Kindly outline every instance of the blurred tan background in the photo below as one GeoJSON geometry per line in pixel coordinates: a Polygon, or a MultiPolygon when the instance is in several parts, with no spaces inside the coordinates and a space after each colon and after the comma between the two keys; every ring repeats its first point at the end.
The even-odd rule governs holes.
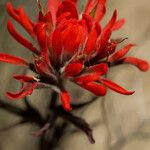
{"type": "MultiPolygon", "coordinates": [[[[109,150],[150,150],[150,72],[143,73],[133,66],[127,65],[121,65],[123,66],[118,66],[111,69],[108,76],[111,80],[116,82],[129,90],[136,90],[135,94],[131,96],[124,96],[111,91],[110,90],[105,98],[101,98],[97,101],[89,106],[84,108],[82,111],[78,111],[75,113],[86,119],[94,130],[94,135],[96,142],[93,146],[90,144],[85,135],[77,130],[72,125],[61,140],[57,150],[109,150]]],[[[116,32],[112,37],[128,37],[127,43],[131,42],[139,45],[128,54],[130,55],[145,59],[150,62],[150,0],[127,0],[123,1],[119,0],[107,0],[107,14],[103,22],[111,17],[114,9],[117,8],[118,12],[120,18],[126,18],[126,25],[121,30],[116,32]]],[[[38,150],[38,138],[32,137],[29,132],[35,131],[34,125],[24,125],[5,132],[0,132],[0,150],[26,150],[24,149],[34,150],[38,150]]],[[[6,12],[5,7],[7,0],[0,0],[0,51],[5,52],[26,58],[30,58],[31,56],[28,51],[9,36],[6,27],[6,22],[9,17],[6,12]]],[[[0,66],[0,99],[7,100],[4,93],[9,90],[18,90],[20,87],[16,81],[11,79],[12,73],[20,73],[25,70],[10,65],[1,63],[0,66]]],[[[42,109],[42,113],[44,114],[44,109],[46,106],[46,100],[47,96],[50,92],[47,90],[43,90],[39,92],[34,92],[30,99],[33,104],[38,108],[42,109]]],[[[36,4],[36,0],[11,0],[12,3],[17,6],[22,3],[27,13],[34,19],[37,11],[36,4]]],[[[0,128],[19,119],[15,116],[0,110],[0,128]]],[[[84,95],[75,96],[80,100],[87,99],[91,94],[84,91],[84,95]]],[[[86,0],[80,0],[78,5],[81,9],[85,4],[86,0]]],[[[20,31],[29,39],[28,35],[18,26],[20,31]]],[[[22,101],[15,101],[16,105],[22,106],[22,101]]],[[[74,89],[75,87],[70,88],[74,89]]]]}

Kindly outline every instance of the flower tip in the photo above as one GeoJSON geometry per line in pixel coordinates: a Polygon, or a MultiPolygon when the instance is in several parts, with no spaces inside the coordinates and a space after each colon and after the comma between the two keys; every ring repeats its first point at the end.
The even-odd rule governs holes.
{"type": "Polygon", "coordinates": [[[6,97],[10,100],[15,100],[15,99],[12,94],[13,93],[7,92],[6,93],[6,97]]]}
{"type": "Polygon", "coordinates": [[[144,62],[140,64],[139,69],[144,72],[145,72],[149,70],[149,63],[145,61],[142,61],[144,62]]]}
{"type": "Polygon", "coordinates": [[[62,91],[60,94],[60,98],[64,109],[69,112],[71,110],[70,103],[70,97],[67,91],[62,91]]]}
{"type": "Polygon", "coordinates": [[[126,95],[131,95],[135,93],[135,91],[130,91],[125,94],[126,95]]]}

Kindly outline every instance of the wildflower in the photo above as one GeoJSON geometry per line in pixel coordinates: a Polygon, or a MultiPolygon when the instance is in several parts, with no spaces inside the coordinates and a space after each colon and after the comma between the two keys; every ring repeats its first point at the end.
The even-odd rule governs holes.
{"type": "Polygon", "coordinates": [[[43,7],[40,1],[38,0],[39,12],[38,19],[35,23],[28,17],[21,6],[15,9],[9,1],[7,4],[7,10],[10,16],[17,22],[24,27],[24,28],[38,44],[38,48],[17,32],[10,20],[8,20],[7,28],[13,38],[33,53],[33,62],[29,62],[21,58],[6,54],[0,53],[0,61],[9,63],[25,67],[31,70],[37,74],[37,77],[22,75],[15,75],[14,78],[24,83],[24,87],[19,92],[15,93],[7,92],[7,96],[11,99],[20,99],[28,95],[31,95],[34,89],[41,87],[49,87],[58,92],[63,106],[66,111],[70,111],[71,108],[70,103],[70,97],[65,87],[63,82],[66,78],[98,96],[104,96],[107,91],[107,87],[121,94],[130,95],[134,93],[133,91],[129,91],[106,78],[110,66],[125,63],[136,65],[141,71],[147,71],[149,66],[146,61],[132,57],[124,57],[127,52],[135,45],[133,44],[129,44],[116,52],[117,47],[121,40],[112,40],[111,37],[112,32],[121,28],[125,22],[124,19],[117,19],[117,10],[115,10],[111,18],[105,26],[101,27],[100,23],[106,12],[106,0],[89,0],[80,18],[76,8],[77,0],[63,0],[62,2],[59,0],[48,0],[47,9],[43,7]]]}

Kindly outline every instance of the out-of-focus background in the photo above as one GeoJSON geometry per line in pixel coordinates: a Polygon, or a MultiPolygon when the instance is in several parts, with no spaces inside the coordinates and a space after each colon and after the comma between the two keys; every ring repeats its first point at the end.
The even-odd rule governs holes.
{"type": "MultiPolygon", "coordinates": [[[[70,128],[62,138],[58,146],[57,150],[78,150],[82,149],[89,150],[150,150],[150,72],[143,73],[133,66],[127,65],[121,65],[111,69],[108,76],[112,80],[130,90],[136,90],[135,94],[131,96],[124,96],[111,91],[110,90],[105,98],[99,98],[99,100],[89,106],[81,110],[83,111],[77,111],[76,114],[86,119],[93,129],[96,142],[94,145],[91,145],[84,134],[76,129],[72,125],[70,128]],[[103,108],[103,102],[105,99],[105,111],[103,108]]],[[[145,59],[150,62],[150,0],[127,0],[123,1],[117,0],[108,0],[107,5],[107,13],[104,19],[103,24],[110,18],[115,8],[118,10],[119,18],[126,18],[126,24],[121,30],[116,32],[112,37],[128,37],[127,43],[136,43],[138,46],[134,48],[128,55],[130,55],[145,59]]],[[[30,132],[34,131],[34,125],[24,125],[5,132],[0,132],[0,150],[26,150],[24,149],[34,150],[38,150],[39,139],[30,135],[30,132]]],[[[8,33],[6,27],[6,23],[9,17],[8,16],[5,7],[7,0],[0,0],[0,52],[4,52],[18,56],[22,56],[25,58],[30,59],[31,55],[27,50],[16,42],[8,33]]],[[[21,86],[14,80],[12,80],[13,73],[19,74],[25,70],[4,63],[0,63],[0,99],[7,101],[5,94],[6,91],[11,90],[18,90],[21,86]]],[[[38,91],[40,92],[35,92],[30,98],[31,103],[35,104],[35,107],[40,109],[44,115],[44,109],[47,103],[45,99],[50,95],[50,91],[46,90],[38,91]]],[[[14,6],[23,5],[27,13],[31,18],[35,19],[35,15],[37,11],[36,0],[28,1],[30,0],[11,0],[14,6]]],[[[19,118],[0,109],[0,128],[18,120],[19,118]]],[[[91,94],[84,91],[84,94],[76,96],[79,100],[88,99],[91,94]]],[[[86,3],[86,0],[79,0],[79,9],[83,8],[86,3]]],[[[29,36],[17,25],[17,29],[21,31],[23,35],[31,40],[29,36]]],[[[23,106],[21,101],[15,101],[16,105],[23,106]]],[[[75,86],[70,88],[74,90],[75,86]]]]}

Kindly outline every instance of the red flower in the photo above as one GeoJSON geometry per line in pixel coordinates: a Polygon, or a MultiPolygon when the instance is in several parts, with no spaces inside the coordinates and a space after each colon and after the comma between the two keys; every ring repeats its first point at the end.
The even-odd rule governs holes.
{"type": "Polygon", "coordinates": [[[117,46],[121,41],[123,39],[117,40],[112,40],[111,37],[112,32],[121,28],[125,22],[124,19],[117,19],[117,11],[115,10],[109,22],[103,27],[101,27],[100,23],[106,12],[106,5],[105,7],[106,0],[89,0],[82,14],[82,17],[79,17],[78,12],[76,8],[77,0],[65,0],[62,2],[59,0],[48,0],[48,9],[46,9],[41,5],[40,0],[38,0],[38,5],[40,9],[37,22],[32,22],[28,16],[25,13],[22,7],[14,8],[10,2],[7,3],[7,10],[10,16],[21,25],[24,27],[24,28],[39,45],[39,49],[18,33],[9,19],[7,26],[9,32],[14,39],[24,46],[34,54],[33,63],[28,62],[21,58],[5,54],[0,53],[0,61],[22,66],[24,66],[38,74],[38,78],[21,75],[14,76],[14,78],[26,84],[21,90],[20,92],[14,93],[7,92],[7,96],[12,99],[21,98],[31,94],[35,88],[48,86],[59,93],[63,106],[66,111],[70,111],[70,97],[63,84],[63,80],[66,78],[82,87],[99,96],[104,96],[107,91],[107,87],[121,94],[129,95],[135,93],[126,90],[115,83],[104,77],[108,73],[108,68],[114,65],[125,63],[129,63],[137,66],[142,71],[147,71],[149,66],[147,62],[133,57],[124,57],[125,55],[134,45],[130,44],[120,50],[116,51],[117,46]]]}

